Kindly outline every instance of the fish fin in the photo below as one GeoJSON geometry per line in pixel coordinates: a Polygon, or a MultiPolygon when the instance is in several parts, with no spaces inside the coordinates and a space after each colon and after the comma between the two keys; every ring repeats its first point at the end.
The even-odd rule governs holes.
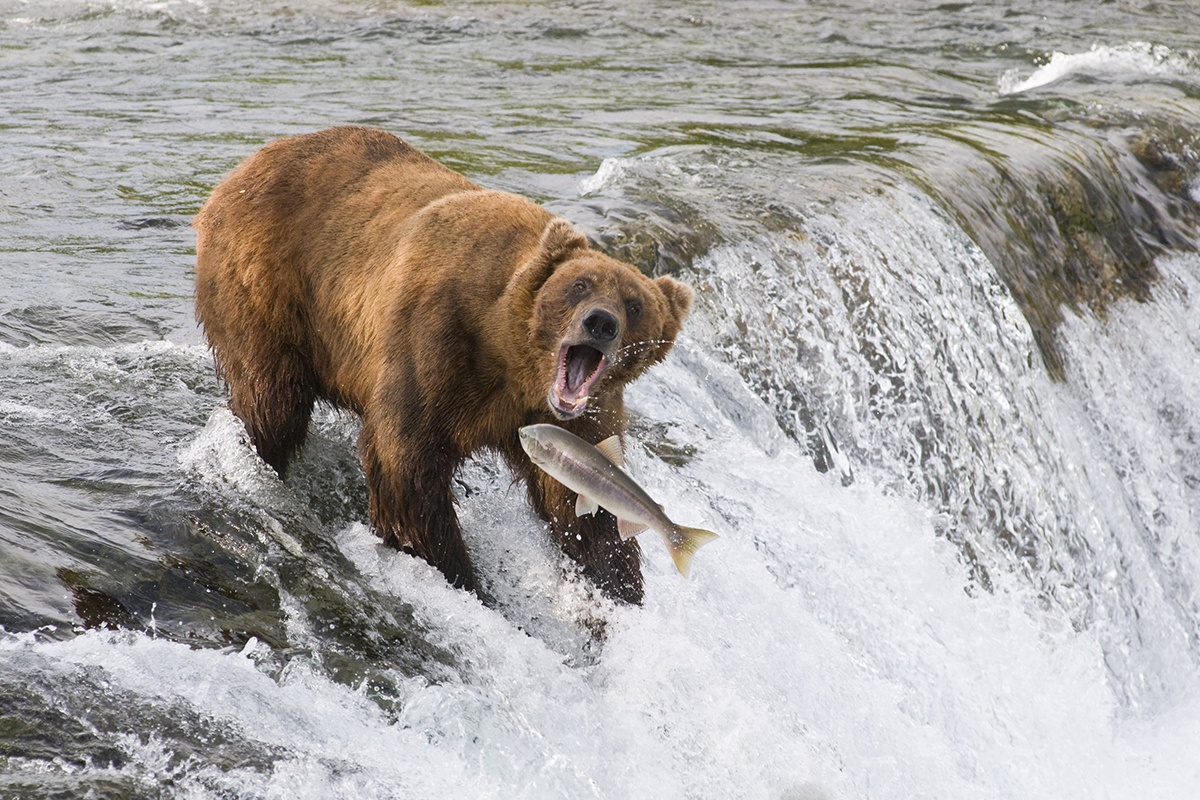
{"type": "Polygon", "coordinates": [[[694,554],[700,547],[718,537],[715,533],[702,529],[683,526],[677,526],[679,535],[677,543],[672,541],[671,537],[663,536],[677,569],[685,578],[689,576],[691,562],[694,554]]]}
{"type": "Polygon", "coordinates": [[[618,435],[612,435],[594,446],[599,451],[615,465],[620,468],[624,468],[623,454],[620,440],[618,435]]]}
{"type": "Polygon", "coordinates": [[[639,534],[646,530],[648,526],[640,523],[622,519],[618,519],[618,530],[623,541],[639,534]]]}
{"type": "Polygon", "coordinates": [[[580,517],[593,514],[598,510],[599,506],[596,501],[582,494],[578,494],[575,506],[576,517],[580,517]]]}

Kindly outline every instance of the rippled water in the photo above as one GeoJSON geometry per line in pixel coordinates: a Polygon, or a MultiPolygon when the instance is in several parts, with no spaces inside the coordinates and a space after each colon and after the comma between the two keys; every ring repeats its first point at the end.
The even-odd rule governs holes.
{"type": "Polygon", "coordinates": [[[1191,2],[970,4],[866,3],[276,3],[0,0],[0,752],[0,797],[101,797],[1192,797],[1200,772],[1200,269],[1200,11],[1191,2]],[[676,518],[721,532],[683,582],[655,542],[646,541],[647,603],[614,608],[570,578],[500,462],[482,456],[459,475],[460,517],[493,606],[451,589],[423,563],[380,548],[367,528],[354,418],[322,412],[305,455],[285,484],[258,461],[224,400],[192,313],[193,215],[219,178],[266,140],[346,122],[386,127],[483,184],[532,196],[647,272],[672,272],[698,288],[697,308],[672,358],[632,387],[633,468],[676,518]]]}

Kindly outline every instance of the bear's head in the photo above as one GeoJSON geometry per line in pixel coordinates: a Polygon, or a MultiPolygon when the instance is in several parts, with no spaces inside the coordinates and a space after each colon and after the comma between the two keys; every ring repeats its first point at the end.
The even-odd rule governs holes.
{"type": "Polygon", "coordinates": [[[673,344],[694,297],[691,288],[670,277],[649,278],[631,266],[589,248],[586,239],[567,222],[555,218],[546,228],[533,258],[513,278],[533,294],[529,327],[530,341],[541,363],[538,370],[545,387],[545,397],[553,414],[560,419],[576,418],[586,410],[589,398],[600,393],[607,386],[622,386],[665,357],[673,344]]]}

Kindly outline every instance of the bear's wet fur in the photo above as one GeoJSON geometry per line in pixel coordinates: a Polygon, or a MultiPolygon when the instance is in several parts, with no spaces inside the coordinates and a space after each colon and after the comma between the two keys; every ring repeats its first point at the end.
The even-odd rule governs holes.
{"type": "Polygon", "coordinates": [[[518,444],[518,428],[551,421],[594,443],[625,430],[623,387],[668,353],[692,302],[692,290],[670,277],[652,278],[589,247],[574,227],[527,199],[478,186],[390,134],[369,128],[341,127],[275,141],[248,158],[216,188],[197,216],[196,311],[230,395],[230,408],[243,422],[260,456],[282,476],[305,439],[315,401],[357,412],[364,419],[358,447],[368,483],[370,523],[388,543],[425,558],[457,586],[480,591],[458,524],[450,486],[461,461],[484,447],[500,452],[526,485],[532,506],[548,522],[558,544],[608,596],[637,604],[643,595],[637,540],[621,541],[611,514],[575,517],[573,493],[533,466],[518,444]]]}

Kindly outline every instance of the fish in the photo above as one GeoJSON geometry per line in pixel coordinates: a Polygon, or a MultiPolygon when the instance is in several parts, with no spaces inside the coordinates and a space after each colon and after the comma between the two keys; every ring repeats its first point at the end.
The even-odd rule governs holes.
{"type": "Polygon", "coordinates": [[[699,547],[719,537],[711,531],[680,525],[669,519],[661,506],[623,470],[623,460],[619,438],[614,435],[595,446],[564,429],[551,424],[534,424],[520,428],[518,434],[521,446],[536,466],[578,495],[575,510],[577,516],[590,515],[603,508],[617,518],[619,533],[624,541],[651,528],[660,534],[680,575],[688,577],[693,556],[699,547]]]}

